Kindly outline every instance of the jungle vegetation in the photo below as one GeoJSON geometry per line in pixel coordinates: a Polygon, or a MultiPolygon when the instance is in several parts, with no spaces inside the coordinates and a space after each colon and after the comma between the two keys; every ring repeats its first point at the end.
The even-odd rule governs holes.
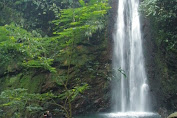
{"type": "Polygon", "coordinates": [[[140,10],[144,15],[147,19],[149,19],[151,26],[150,26],[152,30],[151,29],[152,38],[154,41],[156,46],[155,55],[155,60],[157,64],[157,74],[158,72],[163,75],[159,78],[159,82],[161,85],[161,90],[163,98],[163,102],[161,106],[166,108],[170,110],[171,112],[176,111],[177,106],[176,105],[177,102],[175,98],[176,98],[177,88],[176,88],[174,83],[176,83],[177,81],[177,60],[177,26],[177,1],[175,0],[143,0],[143,1],[140,6],[140,10]]]}
{"type": "MultiPolygon", "coordinates": [[[[1,81],[6,75],[8,77],[13,74],[17,75],[20,79],[22,75],[26,75],[30,73],[49,73],[52,77],[52,81],[55,81],[61,92],[46,91],[43,93],[32,91],[24,88],[14,87],[7,87],[6,90],[0,91],[0,117],[4,118],[9,117],[13,117],[17,118],[34,116],[35,117],[41,116],[44,111],[51,108],[51,106],[55,107],[55,111],[64,117],[70,118],[73,117],[72,110],[72,104],[76,97],[81,94],[86,90],[89,89],[89,85],[81,80],[82,79],[73,75],[73,69],[78,70],[84,66],[88,68],[88,72],[94,69],[85,63],[90,63],[91,57],[87,58],[81,49],[80,44],[90,45],[91,40],[89,39],[97,34],[101,37],[100,33],[107,30],[106,29],[108,18],[108,12],[110,8],[108,0],[1,0],[0,3],[0,72],[1,81]],[[61,71],[60,68],[65,69],[65,71],[61,71]]],[[[177,55],[177,14],[177,5],[176,0],[143,0],[140,7],[140,11],[148,18],[151,20],[153,28],[154,39],[158,45],[159,50],[162,50],[165,57],[168,61],[175,65],[177,61],[171,60],[171,55],[177,55]]],[[[173,70],[173,75],[177,70],[173,70]]],[[[98,65],[97,61],[94,65],[98,65]]]]}
{"type": "MultiPolygon", "coordinates": [[[[83,92],[89,87],[87,83],[75,83],[71,84],[70,82],[73,78],[71,75],[73,68],[77,68],[87,63],[78,58],[79,49],[77,49],[77,44],[85,41],[89,42],[89,38],[94,34],[99,31],[101,32],[105,27],[106,23],[106,16],[110,7],[107,0],[91,0],[87,1],[81,0],[2,0],[0,3],[0,67],[1,65],[0,73],[1,77],[15,73],[21,72],[26,73],[30,71],[41,73],[50,73],[54,78],[57,85],[61,87],[60,93],[53,93],[49,91],[45,93],[29,93],[29,90],[22,88],[13,88],[2,91],[0,97],[0,101],[1,117],[16,117],[16,118],[36,116],[37,117],[42,116],[41,113],[53,105],[56,109],[56,111],[61,113],[64,117],[71,118],[72,116],[72,102],[77,96],[79,94],[83,92]],[[62,74],[58,74],[61,67],[65,67],[67,71],[62,74]]],[[[80,78],[74,78],[78,80],[80,78]]]]}

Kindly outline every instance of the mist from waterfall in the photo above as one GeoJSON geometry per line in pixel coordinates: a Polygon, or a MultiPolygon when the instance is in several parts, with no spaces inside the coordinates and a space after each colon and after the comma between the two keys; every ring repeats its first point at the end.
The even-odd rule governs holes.
{"type": "Polygon", "coordinates": [[[136,112],[143,112],[150,111],[150,106],[149,87],[147,83],[147,78],[145,70],[144,58],[143,53],[142,39],[140,27],[140,16],[138,10],[139,4],[139,0],[119,0],[118,5],[117,18],[115,26],[115,31],[113,35],[114,42],[113,55],[113,81],[112,102],[114,111],[116,112],[120,111],[121,112],[127,112],[131,111],[136,112]]]}

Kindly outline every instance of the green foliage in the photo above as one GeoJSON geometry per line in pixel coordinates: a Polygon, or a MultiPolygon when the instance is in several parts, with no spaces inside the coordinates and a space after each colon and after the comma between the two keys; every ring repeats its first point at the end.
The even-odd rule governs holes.
{"type": "Polygon", "coordinates": [[[125,73],[125,71],[120,68],[117,70],[126,78],[127,77],[125,73]]]}
{"type": "Polygon", "coordinates": [[[83,0],[79,0],[79,2],[81,6],[85,6],[85,2],[83,0]]]}
{"type": "MultiPolygon", "coordinates": [[[[0,26],[0,67],[1,65],[0,75],[9,74],[13,72],[23,71],[27,72],[28,70],[36,72],[47,71],[51,72],[51,76],[56,75],[57,77],[55,82],[61,89],[59,93],[53,94],[40,94],[28,93],[26,89],[16,89],[3,91],[0,96],[0,106],[6,113],[2,115],[8,115],[7,117],[23,117],[27,114],[29,118],[33,114],[39,113],[40,111],[44,110],[45,103],[53,105],[61,108],[64,115],[69,118],[72,118],[72,104],[76,97],[84,92],[84,91],[89,88],[87,84],[71,82],[79,80],[78,77],[72,76],[76,73],[73,70],[86,64],[89,59],[87,58],[86,54],[82,55],[82,50],[86,50],[78,46],[78,43],[83,42],[94,34],[102,30],[106,25],[105,17],[110,7],[107,0],[89,0],[91,1],[83,0],[35,0],[5,0],[0,2],[0,8],[3,7],[4,14],[8,13],[14,17],[12,11],[15,10],[15,15],[19,14],[19,19],[15,20],[13,19],[6,22],[7,17],[0,17],[0,24],[5,26],[0,26]],[[57,18],[53,22],[56,26],[54,34],[51,34],[53,25],[49,23],[52,19],[57,18]],[[41,37],[47,34],[40,33],[41,29],[54,37],[41,37]],[[64,73],[60,72],[60,67],[64,67],[64,73]],[[12,9],[7,13],[7,9],[12,9]],[[5,111],[10,111],[9,114],[5,111]]],[[[17,79],[12,77],[10,86],[16,82],[15,80],[19,81],[18,87],[28,86],[24,82],[30,82],[31,76],[30,74],[26,79],[21,76],[17,79]]],[[[34,92],[35,89],[31,91],[34,92]]],[[[35,86],[39,84],[35,84],[35,86]]]]}
{"type": "Polygon", "coordinates": [[[76,86],[68,87],[69,80],[71,80],[70,74],[71,70],[72,70],[71,65],[75,65],[76,69],[77,68],[79,64],[75,63],[75,57],[78,61],[78,54],[77,56],[79,50],[76,48],[78,43],[82,40],[92,36],[92,34],[93,34],[100,30],[100,31],[104,28],[105,20],[105,15],[107,14],[107,10],[110,8],[107,2],[108,1],[99,1],[101,2],[95,1],[96,2],[91,1],[90,3],[86,4],[83,0],[79,0],[80,6],[81,7],[76,7],[65,9],[62,10],[60,14],[58,14],[59,19],[53,21],[53,22],[56,26],[56,31],[53,33],[56,35],[55,39],[60,42],[61,42],[62,39],[62,43],[59,44],[62,49],[60,49],[60,52],[58,56],[59,58],[66,57],[63,61],[65,66],[67,66],[68,70],[66,76],[62,76],[62,78],[59,77],[58,83],[61,87],[62,84],[65,88],[65,90],[59,96],[60,99],[65,100],[65,102],[64,106],[68,106],[67,109],[67,113],[66,117],[71,118],[72,116],[72,102],[76,97],[79,93],[81,93],[87,89],[88,85],[86,84],[82,86],[76,86]]]}
{"type": "Polygon", "coordinates": [[[8,35],[8,30],[7,32],[6,28],[2,27],[0,27],[0,42],[7,40],[9,38],[8,35]]]}
{"type": "Polygon", "coordinates": [[[30,68],[43,68],[50,71],[51,72],[56,72],[56,69],[55,68],[50,66],[53,62],[53,59],[42,57],[37,57],[39,58],[34,60],[30,60],[28,61],[23,63],[23,66],[30,68]]]}
{"type": "Polygon", "coordinates": [[[156,35],[158,42],[160,42],[161,45],[165,45],[166,49],[168,50],[177,51],[176,47],[177,43],[176,38],[177,40],[177,32],[176,23],[177,14],[176,16],[177,11],[177,7],[176,0],[162,0],[164,1],[158,0],[144,0],[141,4],[140,9],[147,17],[151,18],[154,26],[156,26],[153,28],[157,30],[156,35]]]}
{"type": "Polygon", "coordinates": [[[0,54],[0,58],[1,62],[0,65],[5,69],[2,71],[10,71],[12,70],[11,67],[8,65],[12,64],[16,66],[16,67],[12,67],[12,68],[16,68],[17,66],[18,63],[14,62],[17,61],[13,59],[21,60],[21,58],[17,56],[21,55],[21,50],[20,52],[19,47],[23,46],[19,44],[21,43],[17,43],[17,41],[11,33],[8,28],[11,28],[7,26],[2,27],[1,25],[0,29],[2,32],[3,36],[1,37],[0,48],[1,53],[0,54]],[[17,64],[14,64],[15,63],[17,64]]]}
{"type": "Polygon", "coordinates": [[[11,22],[15,22],[19,24],[23,24],[23,20],[24,20],[20,12],[13,8],[13,2],[10,0],[1,0],[0,3],[0,26],[7,24],[10,24],[11,22]]]}
{"type": "Polygon", "coordinates": [[[75,100],[76,96],[82,93],[89,88],[88,84],[85,84],[81,86],[75,86],[70,93],[72,95],[71,99],[72,101],[75,100]]]}
{"type": "Polygon", "coordinates": [[[176,72],[177,68],[176,64],[177,56],[176,58],[177,52],[177,21],[177,14],[176,16],[177,10],[177,1],[175,0],[144,0],[141,4],[140,9],[146,16],[146,17],[150,19],[150,21],[153,31],[152,29],[153,37],[158,47],[154,48],[156,49],[155,60],[157,64],[157,69],[161,75],[160,76],[161,91],[164,97],[164,101],[168,101],[162,106],[165,106],[165,104],[168,109],[175,110],[176,108],[176,99],[174,99],[176,95],[177,94],[175,94],[177,90],[175,86],[176,86],[176,72]]]}
{"type": "Polygon", "coordinates": [[[103,29],[104,25],[104,16],[107,12],[107,10],[111,7],[109,7],[107,2],[101,2],[96,4],[90,5],[83,5],[85,4],[84,1],[81,0],[80,2],[82,6],[83,7],[75,8],[65,9],[61,11],[60,19],[58,20],[53,21],[57,26],[59,25],[60,27],[55,34],[59,34],[59,38],[65,38],[65,37],[70,39],[74,35],[79,37],[77,38],[81,38],[83,36],[92,36],[92,33],[94,33],[98,30],[99,30],[103,29]]]}
{"type": "MultiPolygon", "coordinates": [[[[81,7],[64,9],[61,12],[61,14],[58,14],[59,19],[53,21],[53,22],[56,26],[56,31],[53,33],[58,36],[54,37],[59,41],[62,39],[62,43],[58,44],[64,49],[61,49],[62,53],[62,57],[60,57],[62,60],[63,55],[67,55],[65,57],[68,55],[72,54],[72,58],[70,62],[70,64],[74,64],[75,66],[75,58],[78,58],[78,55],[73,55],[76,54],[80,54],[75,52],[79,51],[76,48],[76,44],[85,39],[88,37],[91,37],[93,33],[96,33],[99,29],[100,31],[104,28],[105,22],[105,15],[107,14],[107,10],[110,8],[107,2],[108,1],[102,1],[98,2],[98,1],[93,2],[93,1],[87,4],[82,0],[80,0],[81,7]]],[[[64,62],[69,62],[69,61],[65,59],[64,62]]]]}
{"type": "Polygon", "coordinates": [[[4,1],[0,1],[0,25],[10,24],[12,22],[19,25],[24,28],[30,30],[30,31],[35,30],[45,36],[46,34],[51,35],[52,31],[52,27],[54,27],[50,24],[51,22],[51,21],[55,19],[55,14],[58,14],[60,11],[60,9],[67,8],[71,6],[71,2],[78,3],[71,0],[29,0],[2,0],[4,1]]]}
{"type": "Polygon", "coordinates": [[[83,93],[84,91],[88,89],[88,84],[85,84],[81,86],[75,86],[73,89],[65,91],[59,95],[58,96],[59,99],[64,100],[68,99],[68,97],[71,97],[71,102],[75,100],[75,99],[78,95],[83,93]]]}
{"type": "MultiPolygon", "coordinates": [[[[7,112],[3,112],[3,116],[8,117],[15,117],[19,118],[24,117],[29,117],[35,113],[39,113],[45,109],[47,109],[43,107],[39,104],[43,104],[48,103],[46,102],[55,96],[51,93],[39,94],[31,94],[27,93],[27,89],[17,88],[19,89],[8,90],[4,90],[6,91],[1,92],[0,97],[0,108],[5,111],[6,111],[7,108],[8,110],[7,112]],[[23,113],[25,112],[26,114],[23,113]]],[[[37,117],[39,117],[38,115],[37,117]]]]}
{"type": "Polygon", "coordinates": [[[72,98],[72,102],[74,100],[76,96],[82,93],[88,88],[88,84],[84,84],[83,86],[77,86],[72,89],[58,95],[55,95],[51,93],[45,93],[41,94],[35,93],[30,93],[26,92],[28,91],[27,89],[19,88],[10,90],[6,90],[0,93],[0,108],[3,112],[4,111],[0,116],[1,117],[5,118],[6,117],[15,117],[19,118],[24,117],[41,117],[38,115],[36,116],[37,113],[40,114],[45,110],[51,105],[53,105],[57,107],[59,107],[65,111],[67,106],[64,106],[67,104],[62,105],[58,104],[54,99],[67,100],[69,96],[70,97],[72,98]]]}
{"type": "Polygon", "coordinates": [[[33,34],[29,33],[25,30],[12,24],[11,25],[1,26],[0,25],[0,30],[2,34],[2,35],[0,38],[0,52],[1,50],[0,57],[1,62],[0,64],[3,68],[0,70],[3,72],[12,72],[19,69],[23,67],[28,68],[42,68],[51,72],[56,72],[55,69],[56,68],[51,67],[52,62],[53,64],[53,59],[47,57],[47,51],[44,49],[48,46],[47,42],[45,43],[40,37],[38,38],[33,37],[33,34]]]}

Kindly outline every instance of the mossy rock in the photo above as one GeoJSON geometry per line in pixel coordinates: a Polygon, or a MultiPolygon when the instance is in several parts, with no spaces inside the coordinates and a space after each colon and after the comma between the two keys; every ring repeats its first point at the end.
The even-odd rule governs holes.
{"type": "Polygon", "coordinates": [[[16,75],[10,76],[8,75],[0,79],[2,80],[0,82],[2,86],[0,87],[0,91],[6,90],[6,89],[10,88],[14,88],[18,87],[18,84],[20,79],[22,75],[21,73],[16,75]]]}
{"type": "Polygon", "coordinates": [[[2,91],[8,89],[23,88],[28,89],[28,92],[31,93],[39,93],[41,91],[42,85],[43,84],[45,80],[44,78],[45,74],[41,74],[34,76],[34,73],[27,74],[25,75],[21,73],[16,75],[10,76],[9,75],[3,78],[1,78],[1,82],[2,86],[1,85],[0,91],[2,91]]]}
{"type": "Polygon", "coordinates": [[[28,89],[28,92],[31,93],[39,93],[41,91],[44,75],[39,75],[32,77],[34,75],[25,75],[20,79],[19,83],[19,87],[22,88],[28,89]]]}
{"type": "Polygon", "coordinates": [[[166,118],[177,118],[177,112],[173,113],[166,118]]]}

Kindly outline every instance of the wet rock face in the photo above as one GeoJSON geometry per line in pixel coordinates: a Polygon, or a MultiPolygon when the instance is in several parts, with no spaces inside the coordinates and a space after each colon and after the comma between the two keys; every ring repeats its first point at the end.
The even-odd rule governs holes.
{"type": "Polygon", "coordinates": [[[141,20],[142,24],[142,27],[141,27],[143,34],[142,32],[143,36],[143,43],[144,51],[145,65],[147,74],[147,78],[150,88],[150,92],[152,105],[153,109],[157,109],[157,107],[158,103],[156,103],[160,100],[155,99],[158,97],[155,95],[159,94],[157,95],[159,96],[160,91],[159,90],[160,83],[157,76],[156,69],[155,54],[156,56],[156,46],[152,35],[151,28],[149,20],[144,18],[144,16],[142,16],[141,20]]]}
{"type": "Polygon", "coordinates": [[[167,118],[168,114],[167,113],[167,109],[166,108],[162,108],[160,107],[158,111],[158,112],[161,116],[163,118],[167,118]]]}
{"type": "Polygon", "coordinates": [[[146,19],[143,15],[142,17],[142,21],[141,19],[142,25],[141,29],[142,28],[143,35],[144,41],[143,39],[144,47],[144,53],[146,70],[147,74],[148,82],[150,87],[150,91],[151,99],[152,110],[158,112],[164,116],[164,111],[162,112],[162,108],[164,107],[165,103],[164,104],[165,99],[163,82],[162,82],[163,80],[168,78],[168,74],[165,71],[166,66],[165,62],[165,58],[163,58],[161,50],[159,50],[159,48],[155,38],[153,29],[151,25],[150,19],[146,19]],[[159,112],[160,110],[161,112],[159,112]]]}
{"type": "MultiPolygon", "coordinates": [[[[159,45],[155,36],[155,32],[152,26],[150,19],[146,19],[142,16],[142,24],[143,22],[142,29],[144,41],[144,54],[146,65],[146,69],[148,77],[148,80],[150,87],[151,98],[153,110],[157,111],[163,111],[160,109],[166,109],[166,113],[165,114],[168,114],[174,111],[177,107],[177,99],[176,101],[177,95],[177,87],[175,87],[177,82],[177,56],[177,52],[167,51],[163,45],[160,44],[159,45]]],[[[164,114],[164,112],[158,112],[163,114],[161,115],[165,118],[164,114]]]]}
{"type": "Polygon", "coordinates": [[[111,42],[113,41],[113,40],[112,36],[115,30],[115,26],[114,25],[116,21],[117,15],[118,0],[110,0],[110,4],[112,8],[110,9],[109,14],[108,29],[108,34],[110,35],[108,35],[111,42]]]}

